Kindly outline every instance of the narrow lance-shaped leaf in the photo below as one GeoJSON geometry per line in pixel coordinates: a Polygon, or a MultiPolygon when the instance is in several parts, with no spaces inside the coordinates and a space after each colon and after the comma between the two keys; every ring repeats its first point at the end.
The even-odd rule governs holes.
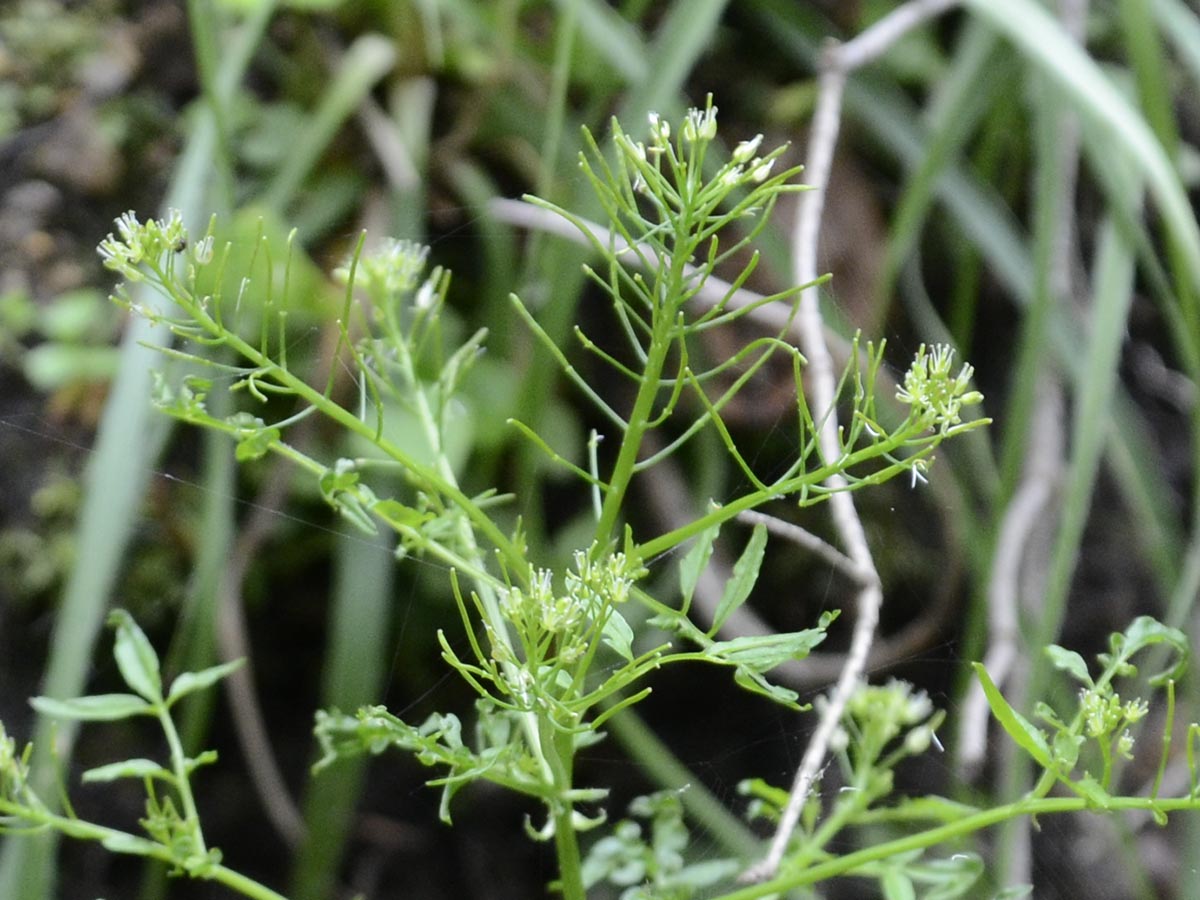
{"type": "Polygon", "coordinates": [[[972,664],[993,714],[1001,725],[1013,740],[1030,754],[1038,764],[1047,769],[1053,768],[1050,751],[1043,734],[1014,710],[991,679],[983,665],[977,662],[972,664]]]}
{"type": "Polygon", "coordinates": [[[791,659],[803,659],[827,636],[823,627],[788,633],[744,636],[725,641],[715,642],[704,651],[705,655],[734,664],[748,667],[758,672],[765,672],[791,659]]]}
{"type": "Polygon", "coordinates": [[[41,714],[57,718],[79,721],[112,721],[126,718],[136,715],[153,713],[154,706],[142,698],[132,694],[104,694],[61,700],[45,697],[35,697],[30,700],[31,705],[41,714]]]}
{"type": "Polygon", "coordinates": [[[169,705],[186,695],[209,687],[241,667],[244,663],[244,659],[239,659],[204,669],[197,672],[189,672],[181,673],[172,683],[168,693],[167,701],[169,705]]]}
{"type": "Polygon", "coordinates": [[[680,588],[683,600],[682,611],[685,615],[690,607],[696,586],[712,555],[714,543],[719,534],[720,525],[716,524],[701,533],[694,544],[680,562],[680,588]]]}
{"type": "Polygon", "coordinates": [[[735,564],[715,613],[709,635],[715,634],[734,611],[745,602],[757,580],[765,552],[767,533],[764,525],[758,523],[755,527],[743,553],[735,564]]]}
{"type": "Polygon", "coordinates": [[[134,758],[90,769],[82,773],[82,781],[86,783],[97,782],[108,782],[123,778],[141,778],[152,777],[174,782],[174,774],[153,760],[142,758],[134,758]]]}
{"type": "Polygon", "coordinates": [[[162,702],[162,684],[158,656],[147,637],[127,611],[118,609],[111,612],[108,619],[108,624],[116,629],[114,656],[122,676],[128,686],[147,700],[153,703],[162,702]]]}

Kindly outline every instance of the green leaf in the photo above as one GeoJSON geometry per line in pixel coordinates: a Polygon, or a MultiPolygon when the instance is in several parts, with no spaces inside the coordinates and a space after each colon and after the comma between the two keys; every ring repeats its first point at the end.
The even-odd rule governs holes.
{"type": "Polygon", "coordinates": [[[957,853],[949,858],[930,860],[909,865],[908,872],[914,881],[923,885],[922,900],[952,900],[965,896],[975,884],[984,871],[983,861],[974,853],[957,853]]]}
{"type": "Polygon", "coordinates": [[[114,656],[123,678],[128,686],[147,700],[156,703],[162,702],[162,684],[158,656],[145,634],[126,611],[118,609],[112,611],[108,618],[108,624],[116,629],[114,656]]]}
{"type": "Polygon", "coordinates": [[[277,428],[269,428],[265,426],[242,437],[236,445],[235,456],[238,462],[246,462],[259,459],[269,452],[272,444],[280,440],[282,432],[277,428]]]}
{"type": "Polygon", "coordinates": [[[694,544],[680,562],[680,588],[683,599],[682,610],[685,614],[690,607],[696,586],[712,555],[714,543],[719,534],[720,524],[718,523],[705,530],[699,535],[694,544]]]}
{"type": "Polygon", "coordinates": [[[1150,685],[1161,686],[1170,680],[1178,680],[1182,675],[1188,661],[1189,647],[1186,635],[1179,629],[1166,626],[1149,616],[1141,616],[1134,620],[1125,632],[1112,635],[1110,642],[1114,659],[1104,656],[1100,657],[1110,666],[1116,667],[1127,661],[1145,647],[1167,642],[1178,654],[1178,659],[1172,667],[1149,678],[1150,685]]]}
{"type": "Polygon", "coordinates": [[[880,879],[880,883],[884,897],[888,900],[916,900],[916,891],[912,882],[903,871],[897,868],[888,868],[883,873],[880,879]]]}
{"type": "Polygon", "coordinates": [[[1090,775],[1086,775],[1071,785],[1095,807],[1101,809],[1107,809],[1113,796],[1107,791],[1090,775]]]}
{"type": "Polygon", "coordinates": [[[807,709],[796,702],[800,695],[794,690],[770,683],[758,672],[744,666],[739,666],[735,671],[734,679],[739,686],[748,691],[762,695],[774,701],[797,711],[807,709]]]}
{"type": "Polygon", "coordinates": [[[602,631],[602,641],[627,661],[632,661],[632,643],[634,636],[632,629],[622,615],[617,610],[612,609],[604,624],[602,631]]]}
{"type": "Polygon", "coordinates": [[[160,845],[152,841],[136,836],[119,832],[111,833],[102,839],[100,843],[106,849],[114,853],[149,856],[159,850],[160,845]]]}
{"type": "Polygon", "coordinates": [[[328,501],[332,503],[336,494],[352,489],[359,481],[359,474],[349,461],[339,460],[335,466],[326,470],[319,478],[318,484],[323,497],[328,501]]]}
{"type": "Polygon", "coordinates": [[[735,564],[730,578],[726,585],[721,599],[714,614],[713,622],[708,634],[714,635],[734,611],[746,601],[758,577],[764,555],[767,536],[766,527],[760,523],[756,525],[743,553],[735,564]]]}
{"type": "Polygon", "coordinates": [[[132,694],[105,694],[87,696],[65,700],[60,700],[44,697],[35,697],[30,700],[31,705],[41,714],[57,718],[80,721],[112,721],[126,718],[136,715],[153,714],[154,706],[142,698],[132,694]]]}
{"type": "Polygon", "coordinates": [[[421,511],[392,499],[384,499],[375,503],[370,507],[371,511],[394,529],[417,528],[434,517],[431,513],[421,511]]]}
{"type": "Polygon", "coordinates": [[[175,781],[173,773],[153,760],[142,758],[136,758],[113,763],[90,769],[84,772],[81,777],[83,782],[87,783],[100,782],[109,782],[122,778],[159,778],[171,782],[175,781]]]}
{"type": "Polygon", "coordinates": [[[715,642],[704,650],[704,655],[734,665],[745,666],[757,672],[765,672],[790,659],[803,659],[827,636],[823,627],[794,632],[762,635],[743,636],[726,641],[715,642]]]}
{"type": "Polygon", "coordinates": [[[1078,761],[1080,750],[1084,740],[1082,735],[1073,734],[1067,731],[1058,731],[1053,738],[1053,750],[1055,759],[1059,762],[1060,771],[1069,772],[1074,768],[1078,761]]]}
{"type": "Polygon", "coordinates": [[[683,868],[672,878],[673,883],[695,889],[710,887],[720,881],[734,877],[744,866],[739,860],[729,859],[711,859],[701,862],[694,863],[683,868]]]}
{"type": "Polygon", "coordinates": [[[982,664],[977,662],[972,664],[993,714],[997,720],[1014,741],[1025,750],[1045,769],[1052,770],[1054,766],[1044,734],[1025,719],[1011,707],[993,682],[982,664]]]}
{"type": "Polygon", "coordinates": [[[171,684],[167,698],[167,705],[172,704],[185,695],[210,687],[218,681],[240,668],[244,663],[244,659],[238,659],[226,663],[207,668],[197,672],[183,672],[171,684]]]}
{"type": "Polygon", "coordinates": [[[1075,652],[1053,644],[1046,647],[1045,650],[1055,668],[1066,672],[1088,687],[1093,686],[1093,682],[1087,668],[1086,663],[1081,655],[1075,652]]]}
{"type": "Polygon", "coordinates": [[[218,753],[214,750],[207,750],[202,752],[197,756],[193,758],[189,757],[184,759],[184,768],[188,774],[203,766],[214,764],[218,761],[218,753]]]}

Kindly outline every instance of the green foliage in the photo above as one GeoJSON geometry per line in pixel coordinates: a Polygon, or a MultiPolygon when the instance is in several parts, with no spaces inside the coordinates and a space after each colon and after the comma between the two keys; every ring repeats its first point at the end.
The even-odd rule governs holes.
{"type": "Polygon", "coordinates": [[[1122,700],[1113,683],[1118,679],[1132,679],[1140,673],[1131,661],[1133,656],[1163,643],[1177,656],[1170,668],[1147,678],[1150,687],[1169,687],[1173,699],[1173,686],[1185,670],[1189,654],[1186,636],[1180,630],[1166,627],[1149,617],[1138,617],[1124,633],[1111,635],[1110,652],[1098,655],[1103,669],[1094,680],[1080,654],[1052,644],[1045,649],[1054,667],[1079,683],[1078,708],[1072,716],[1064,716],[1042,701],[1034,707],[1037,717],[1052,728],[1049,735],[1011,708],[980,665],[975,666],[994,715],[1017,744],[1045,771],[1038,793],[1044,795],[1057,781],[1102,809],[1109,804],[1114,764],[1118,758],[1131,759],[1135,740],[1133,729],[1149,712],[1149,704],[1141,698],[1122,700]],[[1083,749],[1090,746],[1095,752],[1099,764],[1085,764],[1083,749]]]}
{"type": "Polygon", "coordinates": [[[124,610],[115,610],[108,619],[116,633],[113,655],[123,680],[133,693],[94,695],[68,699],[37,697],[30,702],[39,713],[56,719],[87,722],[114,721],[144,716],[157,719],[169,749],[168,764],[142,758],[127,759],[92,768],[81,775],[85,783],[105,783],[125,779],[141,781],[146,793],[146,814],[139,822],[146,837],[79,819],[68,804],[64,813],[55,812],[35,791],[30,772],[31,744],[18,754],[15,741],[0,724],[0,832],[13,834],[51,829],[77,839],[97,841],[112,852],[152,858],[168,864],[174,873],[225,884],[256,900],[280,900],[278,894],[223,867],[219,850],[206,846],[191,779],[198,768],[217,762],[217,753],[208,750],[191,758],[185,754],[170,710],[184,696],[208,688],[238,668],[240,661],[177,676],[164,695],[159,657],[144,633],[124,610]]]}
{"type": "MultiPolygon", "coordinates": [[[[777,330],[714,354],[708,338],[749,314],[731,302],[761,263],[787,270],[766,214],[795,178],[758,137],[721,147],[711,102],[681,119],[613,131],[613,146],[587,135],[581,182],[596,192],[591,208],[562,181],[563,127],[617,107],[627,128],[649,106],[681,109],[679,88],[702,52],[724,78],[728,45],[761,29],[777,58],[806,73],[818,42],[835,30],[805,4],[752,0],[722,20],[722,4],[561,4],[553,16],[527,17],[520,5],[410,4],[343,9],[340,20],[394,32],[403,65],[375,95],[415,165],[408,186],[386,192],[396,233],[409,235],[446,192],[476,210],[519,173],[594,242],[587,276],[612,303],[612,329],[574,313],[570,259],[533,241],[518,267],[514,238],[485,220],[479,242],[437,245],[439,259],[459,250],[454,295],[478,297],[490,339],[443,305],[448,284],[419,244],[362,245],[349,256],[341,302],[299,244],[344,230],[373,174],[331,138],[397,54],[374,34],[350,45],[346,68],[315,65],[306,16],[290,16],[296,50],[276,43],[260,78],[281,72],[270,103],[233,92],[241,60],[275,5],[228,1],[194,19],[218,178],[233,197],[265,192],[270,203],[193,229],[181,249],[171,221],[127,224],[139,258],[113,267],[144,277],[121,302],[174,334],[150,338],[168,351],[154,401],[176,419],[227,435],[239,461],[292,460],[311,492],[357,528],[448,569],[459,625],[439,623],[444,659],[478,696],[474,717],[439,713],[413,726],[379,706],[317,715],[327,767],[340,758],[400,748],[434,769],[447,821],[456,791],[485,779],[540,800],[548,815],[531,832],[556,841],[567,896],[575,883],[642,896],[718,895],[732,860],[695,863],[674,792],[638,800],[630,820],[600,829],[605,788],[576,784],[576,752],[602,735],[669,661],[729,666],[738,683],[794,707],[800,697],[772,681],[772,668],[816,648],[832,616],[792,634],[718,639],[775,555],[763,530],[748,534],[707,629],[688,618],[723,525],[740,512],[771,503],[820,503],[825,476],[842,471],[856,488],[908,473],[916,486],[941,440],[971,428],[971,366],[956,371],[950,346],[987,354],[990,384],[1014,385],[1000,437],[980,432],[943,454],[934,484],[905,498],[916,516],[947,509],[949,542],[920,554],[936,587],[965,567],[972,597],[990,596],[1003,512],[1020,479],[1039,373],[1061,370],[1075,414],[1067,466],[1067,519],[1051,551],[1054,576],[1032,629],[1038,644],[1061,640],[1068,586],[1102,457],[1136,537],[1121,549],[1150,563],[1167,623],[1182,624],[1195,597],[1195,544],[1177,520],[1181,508],[1124,381],[1145,341],[1127,322],[1135,287],[1153,296],[1171,344],[1163,373],[1195,385],[1195,238],[1184,191],[1193,155],[1173,120],[1195,64],[1195,13],[1176,0],[1124,1],[1092,16],[1092,38],[1104,41],[1104,70],[1035,4],[978,1],[949,29],[914,32],[846,88],[847,138],[869,142],[873,179],[900,179],[892,233],[854,248],[854,266],[886,253],[885,300],[853,323],[922,344],[890,407],[881,347],[853,345],[839,400],[847,415],[838,455],[823,458],[802,387],[804,361],[777,330]],[[1062,247],[1040,220],[1068,218],[1049,196],[1025,198],[1020,185],[1069,185],[1049,122],[1064,122],[1082,108],[1094,183],[1078,193],[1108,223],[1084,240],[1097,298],[1084,327],[1045,290],[1062,247]],[[516,504],[478,437],[494,452],[513,434],[593,497],[595,510],[549,540],[518,477],[516,504]],[[730,483],[697,478],[697,520],[655,535],[630,511],[638,479],[681,449],[706,459],[722,449],[730,483]],[[757,380],[779,365],[793,373],[792,457],[776,468],[732,415],[757,380]],[[587,404],[596,427],[584,451],[573,414],[548,406],[553,378],[521,389],[507,366],[523,352],[509,322],[523,322],[587,404]],[[1023,332],[1010,363],[985,330],[984,286],[996,284],[1018,303],[1023,332]],[[1140,159],[1172,240],[1163,255],[1141,209],[1137,172],[1119,159],[1140,159]],[[311,371],[313,334],[328,327],[338,340],[328,379],[311,371]],[[303,442],[296,424],[326,417],[344,437],[336,446],[303,442]],[[1142,108],[1110,88],[1125,51],[1142,108]],[[513,431],[483,418],[520,393],[513,431]],[[679,558],[679,596],[658,577],[666,553],[679,558]],[[583,219],[599,207],[612,237],[596,240],[583,219]],[[423,121],[414,96],[437,97],[438,121],[423,121]],[[599,836],[585,860],[571,844],[585,828],[599,836]],[[515,317],[490,298],[516,288],[515,317]],[[1029,236],[1008,212],[1029,207],[1029,236]],[[921,279],[935,266],[944,271],[926,295],[921,279]],[[1167,52],[1184,66],[1163,81],[1167,52]],[[734,286],[712,291],[717,268],[734,286]]],[[[1034,664],[1032,701],[1007,701],[979,667],[992,712],[1038,775],[1037,787],[1014,801],[893,797],[894,767],[928,745],[940,717],[916,690],[896,683],[859,690],[835,740],[844,790],[813,798],[778,879],[720,896],[766,896],[845,875],[869,878],[886,897],[986,895],[968,837],[995,823],[1071,810],[1195,809],[1197,725],[1187,730],[1188,796],[1160,799],[1180,665],[1147,691],[1131,685],[1134,653],[1183,649],[1180,633],[1140,618],[1094,667],[1054,643],[1034,664]],[[1122,763],[1147,745],[1156,687],[1168,696],[1159,778],[1150,798],[1122,796],[1122,763]]],[[[143,718],[221,676],[202,662],[167,686],[127,624],[119,660],[131,693],[37,704],[76,719],[143,718]]],[[[155,781],[144,823],[152,844],[198,860],[181,802],[156,762],[138,758],[90,770],[85,779],[155,781]]],[[[774,73],[736,84],[739,110],[764,131],[793,131],[812,94],[808,80],[775,85],[774,73]]],[[[55,335],[35,373],[88,371],[77,338],[55,335]]],[[[52,111],[45,91],[23,96],[0,87],[0,127],[52,111]]],[[[0,739],[4,791],[28,786],[30,755],[0,739]]],[[[834,14],[845,29],[860,29],[896,6],[876,1],[834,14]]],[[[758,782],[748,789],[762,815],[778,815],[787,793],[758,782]]],[[[144,836],[72,832],[56,821],[48,826],[140,853],[144,836]]],[[[71,69],[79,57],[53,48],[69,28],[25,32],[71,69]]],[[[29,330],[31,305],[8,304],[0,317],[29,330]]],[[[965,639],[978,642],[985,610],[966,613],[965,639]]],[[[228,209],[229,197],[203,197],[184,209],[228,209]]],[[[22,95],[30,59],[17,53],[22,95]]],[[[796,302],[798,288],[760,301],[796,302]]]]}
{"type": "MultiPolygon", "coordinates": [[[[970,366],[954,374],[951,350],[922,348],[897,398],[909,411],[898,428],[886,430],[874,408],[882,349],[867,348],[865,370],[855,360],[843,380],[854,408],[836,459],[821,458],[800,378],[803,358],[781,335],[751,341],[725,361],[697,370],[699,334],[734,323],[752,308],[732,306],[733,294],[758,264],[754,252],[731,287],[705,309],[697,300],[716,269],[750,246],[780,195],[797,190],[795,169],[771,174],[783,148],[759,156],[761,137],[744,142],[709,176],[703,166],[717,130],[712,102],[689,112],[676,129],[652,115],[649,144],[634,140],[613,122],[614,167],[590,135],[580,165],[609,218],[613,243],[595,246],[607,262],[605,276],[586,270],[608,295],[634,363],[621,362],[577,329],[581,346],[632,384],[636,398],[624,414],[581,376],[527,308],[514,297],[516,310],[606,421],[617,444],[603,471],[595,455],[588,469],[555,453],[531,427],[513,423],[555,462],[566,465],[596,496],[594,538],[565,573],[539,566],[519,527],[508,534],[491,510],[502,497],[462,493],[452,452],[455,406],[487,334],[482,330],[449,345],[442,322],[449,275],[438,267],[426,274],[426,249],[394,240],[368,252],[362,239],[337,275],[346,285],[337,320],[336,361],[324,386],[307,382],[289,364],[294,290],[303,267],[278,228],[236,229],[223,241],[216,219],[193,241],[177,212],[143,224],[130,212],[99,248],[104,264],[130,284],[148,284],[162,296],[164,307],[119,290],[118,303],[175,334],[182,346],[162,349],[184,369],[156,379],[155,402],[168,415],[233,437],[240,462],[280,454],[311,473],[324,499],[357,527],[373,533],[381,522],[398,534],[398,555],[420,554],[447,565],[471,654],[464,657],[439,630],[443,657],[479,695],[474,741],[466,740],[455,715],[434,715],[415,728],[379,708],[320,715],[317,730],[327,765],[340,756],[399,747],[446,771],[430,783],[443,786],[443,818],[454,793],[473,780],[490,780],[543,801],[548,818],[530,834],[557,842],[564,896],[583,896],[577,833],[602,823],[605,788],[579,787],[573,778],[577,750],[600,738],[604,721],[648,695],[647,677],[669,663],[700,662],[730,666],[740,685],[797,709],[796,693],[768,681],[771,668],[805,656],[821,641],[834,613],[798,632],[714,640],[720,625],[750,596],[766,554],[767,531],[756,527],[724,590],[712,628],[702,633],[687,617],[688,602],[720,525],[738,512],[789,497],[806,505],[827,497],[824,480],[837,471],[855,488],[926,467],[939,442],[986,421],[962,422],[960,410],[982,398],[968,388],[970,366]],[[748,479],[749,490],[684,527],[641,543],[622,519],[631,480],[710,427],[748,479]],[[797,459],[770,479],[760,478],[735,444],[721,412],[753,375],[775,354],[790,358],[795,381],[797,459]],[[310,414],[323,415],[357,438],[367,453],[323,463],[287,441],[288,429],[310,414]],[[683,605],[666,604],[641,587],[647,561],[698,536],[705,535],[685,559],[683,605]],[[213,390],[244,396],[249,407],[219,416],[209,412],[213,390]],[[669,639],[641,647],[633,625],[648,613],[669,639]],[[403,476],[405,491],[385,497],[383,481],[371,477],[380,465],[403,476]],[[398,439],[389,421],[399,410],[421,436],[420,445],[398,439]],[[335,376],[343,368],[352,374],[358,404],[344,406],[335,376]],[[677,435],[652,455],[642,453],[651,433],[669,428],[677,435]],[[737,373],[730,385],[711,395],[709,386],[725,373],[737,373]],[[624,610],[631,603],[647,611],[633,621],[624,610]],[[750,229],[729,240],[728,233],[748,220],[750,229]]],[[[174,683],[165,698],[154,653],[127,620],[118,622],[117,661],[134,692],[43,708],[82,719],[161,714],[176,699],[225,673],[210,669],[174,683]]],[[[149,818],[156,839],[175,834],[174,805],[156,804],[149,818]]],[[[104,777],[141,772],[141,764],[102,772],[104,777]]],[[[768,299],[798,302],[800,287],[768,299]]],[[[556,210],[590,234],[572,213],[556,210]]]]}
{"type": "Polygon", "coordinates": [[[638,797],[629,804],[629,811],[634,818],[616,822],[611,835],[594,842],[582,868],[585,887],[591,888],[603,881],[622,889],[620,900],[690,900],[699,891],[731,878],[741,866],[737,859],[711,859],[688,863],[686,857],[690,837],[678,791],[661,791],[654,794],[638,797]],[[648,821],[650,834],[638,820],[648,821]]]}

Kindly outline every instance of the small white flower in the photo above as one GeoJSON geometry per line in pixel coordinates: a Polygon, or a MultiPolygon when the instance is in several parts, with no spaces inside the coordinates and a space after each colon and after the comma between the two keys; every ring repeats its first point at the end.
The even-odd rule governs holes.
{"type": "Polygon", "coordinates": [[[743,171],[741,166],[735,166],[725,170],[720,176],[720,182],[724,188],[732,188],[739,184],[743,177],[743,171]]]}
{"type": "Polygon", "coordinates": [[[414,305],[419,310],[424,310],[429,308],[433,305],[436,294],[432,280],[426,280],[417,292],[414,298],[414,305]]]}
{"type": "Polygon", "coordinates": [[[774,164],[774,159],[758,162],[750,171],[749,178],[756,183],[760,183],[766,180],[774,164]]]}
{"type": "Polygon", "coordinates": [[[654,112],[650,112],[648,115],[652,140],[656,145],[663,146],[669,141],[671,131],[669,123],[654,112]]]}
{"type": "Polygon", "coordinates": [[[200,265],[207,265],[213,259],[214,245],[214,237],[210,234],[195,244],[192,251],[195,262],[200,265]]]}
{"type": "Polygon", "coordinates": [[[688,111],[681,132],[682,138],[685,143],[692,143],[698,141],[710,141],[715,137],[717,129],[716,122],[717,107],[710,107],[704,110],[693,108],[688,111]]]}
{"type": "Polygon", "coordinates": [[[733,152],[732,157],[733,162],[740,165],[749,162],[756,154],[763,139],[763,134],[757,134],[752,140],[740,142],[733,152]]]}

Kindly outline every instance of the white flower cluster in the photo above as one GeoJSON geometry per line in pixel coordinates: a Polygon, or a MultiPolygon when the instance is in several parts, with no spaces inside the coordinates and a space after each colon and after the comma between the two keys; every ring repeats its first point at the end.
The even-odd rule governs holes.
{"type": "Polygon", "coordinates": [[[910,405],[914,418],[927,420],[929,427],[937,427],[943,430],[960,424],[962,407],[979,404],[983,398],[979,392],[968,389],[974,370],[970,364],[964,364],[957,375],[951,375],[954,359],[954,350],[947,345],[939,344],[929,348],[922,344],[896,395],[898,400],[910,405]]]}
{"type": "MultiPolygon", "coordinates": [[[[388,238],[379,248],[364,255],[358,260],[355,275],[356,284],[364,288],[371,297],[391,301],[418,289],[430,248],[417,242],[388,238]]],[[[334,277],[346,284],[350,276],[352,265],[348,262],[334,271],[334,277]]],[[[428,291],[418,290],[417,305],[429,305],[432,301],[433,289],[427,285],[428,291]]]]}
{"type": "MultiPolygon", "coordinates": [[[[127,282],[145,281],[145,275],[140,267],[144,264],[155,266],[164,254],[183,252],[187,246],[188,234],[178,210],[171,209],[165,218],[160,220],[152,219],[143,224],[133,211],[126,212],[115,221],[119,237],[109,234],[97,247],[105,267],[120,274],[127,282]]],[[[208,246],[211,252],[211,241],[208,246]]]]}
{"type": "MultiPolygon", "coordinates": [[[[672,129],[670,124],[656,112],[648,113],[649,133],[649,146],[642,142],[636,142],[623,135],[618,138],[618,146],[627,154],[635,172],[633,184],[635,191],[642,193],[651,192],[651,180],[643,169],[666,156],[684,170],[689,163],[686,151],[700,149],[717,138],[717,109],[710,101],[704,108],[689,108],[679,129],[679,147],[671,144],[672,129]]],[[[742,184],[760,184],[768,178],[773,168],[778,151],[761,158],[757,155],[764,136],[758,134],[752,139],[740,142],[733,152],[731,159],[714,176],[714,182],[724,189],[729,190],[742,184]]]]}

